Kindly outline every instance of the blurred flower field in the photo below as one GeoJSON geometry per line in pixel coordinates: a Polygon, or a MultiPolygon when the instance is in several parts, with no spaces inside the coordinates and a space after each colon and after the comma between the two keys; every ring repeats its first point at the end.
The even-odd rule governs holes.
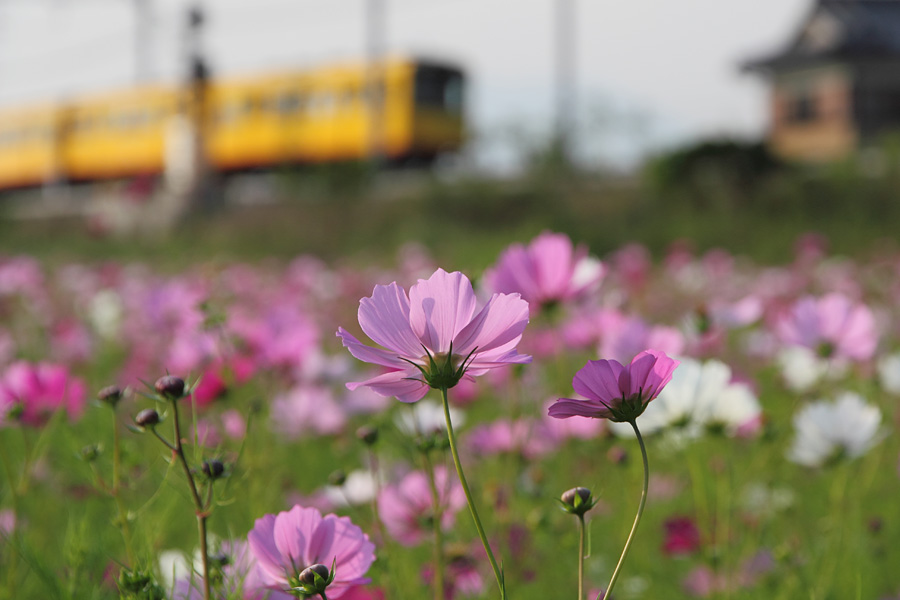
{"type": "Polygon", "coordinates": [[[452,457],[440,391],[447,391],[461,463],[511,600],[578,597],[579,522],[558,499],[569,489],[587,487],[596,503],[586,513],[585,598],[596,598],[608,584],[632,525],[644,478],[640,448],[630,425],[582,415],[609,416],[603,397],[592,398],[573,377],[592,360],[626,365],[649,349],[679,362],[637,417],[651,468],[645,510],[612,598],[892,599],[900,597],[900,471],[897,406],[900,383],[900,255],[886,251],[862,261],[836,256],[820,236],[802,236],[785,265],[758,264],[718,249],[696,255],[687,244],[673,244],[659,261],[636,243],[599,256],[561,234],[547,232],[504,249],[484,271],[458,275],[417,246],[404,247],[390,268],[349,266],[303,255],[287,261],[197,263],[176,274],[135,262],[45,264],[26,255],[0,256],[0,598],[204,598],[204,571],[214,598],[316,597],[353,599],[498,598],[494,572],[469,513],[452,457]],[[456,323],[441,322],[440,293],[452,285],[459,306],[456,323]],[[207,561],[197,537],[208,530],[207,561]],[[174,391],[166,374],[187,383],[174,391]]]}

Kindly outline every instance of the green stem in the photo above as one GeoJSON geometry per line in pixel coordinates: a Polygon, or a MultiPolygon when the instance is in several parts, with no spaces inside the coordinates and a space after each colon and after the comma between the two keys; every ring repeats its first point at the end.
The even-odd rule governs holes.
{"type": "Polygon", "coordinates": [[[844,525],[848,518],[847,511],[845,506],[846,494],[851,466],[845,463],[837,466],[836,471],[833,476],[831,489],[829,495],[830,513],[828,539],[822,561],[824,565],[820,571],[822,575],[819,579],[818,593],[814,596],[818,598],[825,598],[835,591],[832,588],[835,573],[840,570],[840,565],[847,542],[843,539],[844,525]]]}
{"type": "Polygon", "coordinates": [[[476,508],[460,462],[456,441],[452,426],[449,407],[447,387],[440,388],[451,453],[460,482],[467,500],[468,506],[481,541],[484,547],[500,590],[501,600],[506,600],[505,582],[503,573],[496,560],[492,551],[476,508]]]}
{"type": "MultiPolygon", "coordinates": [[[[5,443],[0,450],[0,455],[5,473],[9,483],[10,500],[14,519],[14,529],[8,534],[11,537],[18,535],[20,514],[19,515],[18,488],[18,483],[14,474],[14,470],[10,462],[11,455],[5,443]]],[[[18,546],[9,553],[8,571],[6,585],[7,597],[11,599],[17,597],[16,584],[18,555],[19,551],[18,546]]]]}
{"type": "Polygon", "coordinates": [[[583,514],[578,514],[579,528],[579,543],[578,566],[578,600],[584,600],[584,593],[583,589],[584,585],[584,569],[585,547],[585,524],[583,514]]]}
{"type": "Polygon", "coordinates": [[[423,457],[432,499],[432,519],[433,523],[435,572],[434,573],[434,594],[435,600],[444,600],[444,565],[442,519],[442,509],[440,496],[436,485],[434,469],[428,451],[423,451],[423,457]]]}
{"type": "Polygon", "coordinates": [[[131,545],[130,529],[128,523],[128,517],[121,497],[120,490],[121,483],[120,478],[121,465],[120,464],[120,439],[117,415],[115,407],[113,407],[112,412],[113,436],[113,477],[111,493],[116,504],[117,516],[117,521],[123,540],[129,565],[133,568],[135,564],[133,552],[131,545]]]}
{"type": "Polygon", "coordinates": [[[615,584],[620,574],[622,566],[631,546],[635,533],[640,521],[645,506],[649,484],[649,471],[647,455],[645,445],[635,420],[629,421],[634,430],[641,449],[643,462],[643,485],[641,497],[637,513],[635,519],[621,555],[605,593],[601,592],[602,596],[598,595],[597,600],[601,598],[609,599],[615,584]]]}
{"type": "Polygon", "coordinates": [[[208,515],[196,487],[194,479],[184,453],[180,432],[178,407],[176,402],[172,402],[175,439],[174,450],[182,465],[186,475],[194,504],[196,508],[196,512],[203,570],[204,600],[211,600],[207,537],[207,523],[208,515]]]}

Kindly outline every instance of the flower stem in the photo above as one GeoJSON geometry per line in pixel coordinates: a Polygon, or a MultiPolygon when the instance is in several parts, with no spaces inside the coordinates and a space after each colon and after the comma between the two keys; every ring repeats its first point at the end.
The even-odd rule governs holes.
{"type": "Polygon", "coordinates": [[[490,546],[476,508],[460,462],[456,441],[452,426],[449,408],[447,387],[440,388],[451,453],[460,482],[466,497],[467,503],[476,528],[489,560],[500,590],[501,600],[506,600],[505,580],[502,570],[498,565],[490,546]]]}
{"type": "Polygon", "coordinates": [[[645,506],[649,483],[649,470],[646,450],[644,442],[635,420],[629,421],[634,430],[641,449],[643,462],[643,487],[640,501],[636,516],[622,553],[605,592],[601,592],[602,596],[598,595],[597,600],[611,598],[611,593],[618,578],[624,561],[628,553],[645,506]]]}
{"type": "Polygon", "coordinates": [[[128,515],[120,492],[121,488],[121,454],[118,415],[114,406],[111,411],[112,415],[113,437],[113,460],[112,487],[110,491],[115,503],[117,512],[116,521],[121,533],[125,547],[126,554],[130,567],[134,569],[135,563],[134,556],[131,544],[130,528],[128,522],[128,515]]]}
{"type": "Polygon", "coordinates": [[[585,547],[585,524],[583,514],[578,514],[579,528],[580,537],[579,535],[578,564],[578,600],[584,600],[584,594],[583,590],[584,582],[584,569],[585,547]]]}
{"type": "Polygon", "coordinates": [[[440,497],[435,480],[434,468],[427,450],[422,452],[432,500],[432,513],[434,544],[434,596],[435,600],[444,600],[444,565],[442,519],[442,509],[440,497]]]}
{"type": "Polygon", "coordinates": [[[181,441],[178,406],[176,402],[172,402],[175,439],[174,450],[182,465],[186,475],[194,504],[196,509],[196,513],[203,571],[204,600],[210,600],[211,596],[210,589],[209,563],[207,541],[207,525],[208,513],[200,497],[191,471],[186,459],[181,441]]]}

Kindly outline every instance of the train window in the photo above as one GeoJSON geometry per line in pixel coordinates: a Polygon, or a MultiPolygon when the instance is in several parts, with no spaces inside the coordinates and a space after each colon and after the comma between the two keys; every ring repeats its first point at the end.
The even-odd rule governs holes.
{"type": "Polygon", "coordinates": [[[77,117],[73,120],[72,129],[75,133],[82,133],[86,132],[90,130],[92,126],[92,121],[89,115],[82,115],[77,117]]]}
{"type": "Polygon", "coordinates": [[[463,106],[463,83],[461,75],[457,74],[453,74],[446,79],[444,87],[444,107],[448,112],[461,113],[463,106]]]}
{"type": "Polygon", "coordinates": [[[371,82],[367,84],[362,95],[367,103],[371,101],[383,102],[385,95],[385,85],[384,81],[378,81],[374,82],[371,82]]]}
{"type": "Polygon", "coordinates": [[[146,111],[142,110],[127,110],[113,115],[110,120],[111,125],[115,128],[122,129],[134,129],[142,127],[146,124],[148,116],[146,111]]]}
{"type": "Polygon", "coordinates": [[[310,96],[309,103],[309,107],[311,112],[322,114],[332,112],[335,106],[335,95],[328,91],[319,91],[314,93],[310,96]]]}
{"type": "Polygon", "coordinates": [[[0,145],[15,145],[19,136],[17,131],[12,129],[8,130],[0,131],[0,145]]]}
{"type": "Polygon", "coordinates": [[[358,90],[354,88],[344,88],[339,94],[339,98],[338,102],[339,106],[344,107],[348,107],[355,102],[359,100],[360,95],[358,90]]]}
{"type": "Polygon", "coordinates": [[[298,112],[302,109],[302,100],[300,95],[295,92],[288,92],[280,95],[277,100],[277,109],[280,114],[285,115],[289,115],[298,112]]]}
{"type": "Polygon", "coordinates": [[[463,87],[463,80],[462,75],[458,70],[442,67],[422,65],[418,67],[415,74],[414,93],[416,105],[443,109],[449,112],[458,112],[462,111],[463,87]]]}
{"type": "Polygon", "coordinates": [[[259,107],[261,111],[265,113],[278,111],[278,98],[270,96],[263,96],[259,101],[259,107]]]}
{"type": "Polygon", "coordinates": [[[227,101],[219,107],[215,114],[215,119],[221,123],[229,123],[235,121],[240,116],[242,108],[242,104],[231,101],[227,101]]]}

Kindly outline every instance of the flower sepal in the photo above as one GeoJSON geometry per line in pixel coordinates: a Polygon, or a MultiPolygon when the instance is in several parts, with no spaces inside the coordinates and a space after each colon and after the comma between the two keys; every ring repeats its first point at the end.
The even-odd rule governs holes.
{"type": "Polygon", "coordinates": [[[611,414],[610,420],[614,422],[625,422],[629,423],[633,422],[646,410],[647,402],[643,397],[643,389],[636,394],[629,397],[623,397],[621,403],[610,406],[609,410],[611,414]]]}
{"type": "Polygon", "coordinates": [[[565,512],[576,515],[582,515],[591,509],[598,503],[599,499],[595,499],[589,489],[582,487],[577,487],[566,491],[557,500],[565,512]]]}
{"type": "Polygon", "coordinates": [[[423,346],[428,362],[425,366],[406,360],[418,369],[422,376],[422,381],[433,389],[449,389],[457,385],[464,375],[469,365],[471,358],[477,349],[473,349],[465,358],[453,354],[452,341],[448,352],[433,353],[423,346]]]}
{"type": "Polygon", "coordinates": [[[295,579],[288,582],[291,586],[291,592],[299,598],[304,599],[314,596],[323,594],[328,586],[334,581],[335,573],[336,557],[333,561],[330,571],[324,564],[316,564],[306,568],[297,575],[295,579]]]}

